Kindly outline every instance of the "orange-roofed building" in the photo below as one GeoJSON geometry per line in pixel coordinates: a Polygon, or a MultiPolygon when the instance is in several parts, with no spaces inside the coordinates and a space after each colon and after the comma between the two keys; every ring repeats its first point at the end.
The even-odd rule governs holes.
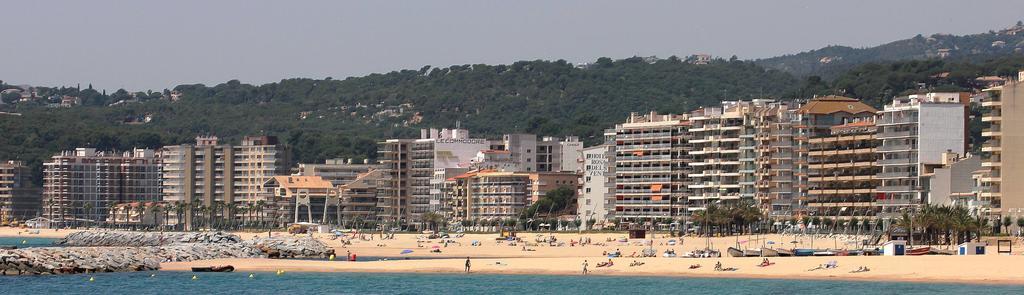
{"type": "MultiPolygon", "coordinates": [[[[855,211],[851,206],[832,207],[821,209],[816,200],[824,200],[820,190],[811,191],[817,188],[823,188],[826,184],[822,182],[825,173],[836,173],[822,165],[829,161],[838,159],[830,158],[831,154],[826,155],[824,151],[852,146],[861,146],[872,147],[876,144],[874,138],[860,137],[867,141],[850,143],[837,146],[833,145],[822,145],[823,141],[833,137],[833,127],[864,121],[873,122],[878,110],[854,98],[831,95],[812,99],[799,108],[796,112],[795,127],[795,139],[797,157],[794,163],[794,170],[799,203],[794,205],[794,217],[800,217],[807,216],[810,212],[829,214],[836,217],[839,212],[849,215],[855,211]],[[815,203],[817,207],[811,207],[811,203],[815,203]],[[811,182],[812,176],[815,181],[811,182]]],[[[860,198],[840,196],[833,200],[845,200],[860,198]]],[[[865,211],[855,214],[867,214],[865,211]]],[[[869,161],[866,157],[860,160],[869,161]]]]}

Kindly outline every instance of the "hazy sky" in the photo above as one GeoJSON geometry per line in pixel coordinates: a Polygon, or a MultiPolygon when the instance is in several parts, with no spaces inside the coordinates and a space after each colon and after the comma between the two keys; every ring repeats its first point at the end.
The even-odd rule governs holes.
{"type": "Polygon", "coordinates": [[[1024,3],[1020,0],[896,1],[892,0],[816,1],[461,1],[120,1],[92,0],[42,1],[5,1],[0,22],[5,37],[0,43],[0,80],[37,85],[70,85],[92,83],[96,88],[141,90],[169,88],[186,82],[212,85],[236,78],[247,83],[264,83],[292,77],[341,78],[402,69],[417,69],[425,65],[441,66],[476,63],[494,64],[536,59],[564,59],[575,63],[592,61],[599,57],[626,58],[634,55],[667,57],[703,53],[727,57],[734,54],[749,59],[799,52],[834,44],[859,47],[872,46],[920,34],[945,33],[966,34],[1004,28],[1024,18],[1024,3]]]}

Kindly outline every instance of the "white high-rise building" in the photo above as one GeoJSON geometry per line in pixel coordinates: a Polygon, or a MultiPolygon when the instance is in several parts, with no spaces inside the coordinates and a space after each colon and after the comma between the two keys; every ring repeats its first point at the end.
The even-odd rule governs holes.
{"type": "Polygon", "coordinates": [[[924,203],[928,186],[925,172],[943,164],[943,154],[947,152],[964,155],[966,150],[966,108],[969,97],[958,95],[946,95],[931,93],[924,95],[914,95],[896,98],[881,111],[876,123],[878,130],[877,137],[882,144],[876,149],[879,154],[878,160],[882,167],[882,172],[875,176],[882,182],[876,191],[882,195],[877,202],[881,204],[883,212],[889,217],[896,217],[902,209],[924,203]]]}
{"type": "Polygon", "coordinates": [[[614,196],[611,192],[609,185],[614,182],[614,174],[610,171],[614,166],[614,156],[612,146],[604,144],[582,149],[581,154],[582,162],[580,166],[580,187],[577,193],[577,209],[578,219],[585,222],[592,226],[589,222],[593,220],[598,224],[603,224],[609,217],[614,205],[614,196]]]}

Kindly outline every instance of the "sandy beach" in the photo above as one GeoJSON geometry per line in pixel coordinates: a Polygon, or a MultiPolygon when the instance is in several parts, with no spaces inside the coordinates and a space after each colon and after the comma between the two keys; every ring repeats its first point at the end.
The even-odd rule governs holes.
{"type": "Polygon", "coordinates": [[[58,230],[54,229],[26,229],[10,227],[0,227],[0,237],[16,237],[39,238],[62,238],[71,233],[82,230],[72,229],[68,230],[62,229],[58,230]]]}
{"type": "MultiPolygon", "coordinates": [[[[625,233],[548,234],[520,233],[518,237],[530,242],[524,252],[522,243],[512,246],[507,242],[495,242],[496,234],[468,234],[445,246],[441,239],[427,240],[416,234],[398,234],[394,239],[380,240],[378,234],[371,240],[351,239],[351,245],[342,245],[341,241],[318,236],[337,250],[339,261],[309,261],[254,259],[231,259],[182,263],[164,263],[163,269],[169,271],[187,271],[190,267],[229,264],[244,272],[273,272],[279,270],[295,272],[354,272],[463,273],[466,257],[471,257],[472,273],[581,275],[584,259],[588,262],[590,275],[662,276],[761,278],[790,279],[823,279],[968,283],[1024,284],[1024,256],[1002,256],[993,254],[981,256],[911,256],[893,257],[871,256],[817,257],[785,257],[769,258],[775,265],[759,268],[762,258],[670,258],[660,257],[665,249],[673,249],[679,254],[706,247],[709,242],[718,250],[739,244],[744,248],[757,248],[763,245],[782,245],[786,248],[801,247],[832,248],[854,248],[856,237],[828,239],[777,235],[726,237],[708,239],[700,237],[669,237],[658,234],[654,239],[617,242],[625,233]],[[656,248],[659,258],[613,258],[614,266],[597,268],[597,263],[609,261],[604,252],[618,250],[627,256],[649,247],[656,248]],[[341,261],[347,252],[362,257],[392,257],[385,261],[341,261]],[[553,236],[565,246],[550,246],[546,243],[533,243],[537,239],[553,236]],[[586,237],[594,244],[583,246],[570,246],[570,241],[586,237]],[[832,260],[838,263],[838,268],[811,270],[832,260]],[[736,267],[736,271],[714,271],[715,262],[721,262],[724,268],[736,267]],[[850,273],[863,266],[869,268],[868,272],[850,273]],[[638,266],[629,266],[635,261],[644,263],[638,266]],[[404,250],[412,250],[412,254],[400,254],[404,250]],[[676,245],[669,247],[669,240],[675,240],[676,245]],[[438,249],[442,253],[433,253],[431,249],[438,249]],[[471,246],[475,240],[480,246],[471,246]],[[701,268],[690,269],[691,264],[701,268]]],[[[989,253],[995,253],[995,247],[990,247],[989,253]]]]}
{"type": "MultiPolygon", "coordinates": [[[[472,259],[472,273],[502,274],[530,274],[581,275],[583,261],[588,259],[590,275],[663,276],[786,279],[822,279],[925,282],[988,284],[1024,284],[1024,256],[981,256],[863,257],[791,257],[770,259],[776,264],[768,267],[757,267],[762,258],[704,258],[694,259],[672,258],[613,258],[614,265],[610,267],[594,267],[598,261],[607,261],[607,258],[546,258],[472,259]],[[838,262],[838,268],[808,271],[832,259],[838,262]],[[737,271],[713,271],[714,264],[720,261],[725,268],[736,267],[737,271]],[[862,266],[870,268],[869,272],[849,273],[862,266]],[[639,266],[629,266],[634,261],[644,262],[639,266]],[[692,264],[700,264],[701,268],[689,269],[692,264]]],[[[190,267],[229,264],[234,266],[238,272],[273,272],[279,270],[287,272],[448,273],[463,273],[464,258],[458,259],[435,259],[356,262],[330,261],[304,261],[261,259],[225,259],[183,263],[163,263],[162,271],[189,271],[190,267]]]]}
{"type": "MultiPolygon", "coordinates": [[[[775,248],[854,248],[858,237],[818,238],[774,234],[706,239],[702,237],[671,237],[660,234],[646,240],[634,239],[619,243],[625,233],[559,233],[555,234],[519,233],[519,237],[526,242],[512,245],[504,241],[496,241],[498,234],[486,234],[469,234],[448,239],[447,245],[440,239],[426,239],[417,234],[398,234],[392,239],[380,240],[380,236],[349,239],[350,244],[342,244],[343,239],[330,239],[328,235],[315,235],[338,252],[336,260],[229,259],[164,263],[160,267],[165,271],[188,271],[192,266],[232,265],[240,272],[354,272],[377,273],[464,273],[465,257],[471,257],[472,273],[581,275],[583,261],[588,261],[589,275],[630,276],[664,276],[787,279],[820,279],[1001,284],[1024,284],[1024,257],[1017,253],[1011,256],[996,255],[994,246],[989,247],[989,255],[973,256],[907,256],[895,257],[873,256],[797,257],[779,257],[769,258],[774,265],[759,268],[762,258],[671,258],[661,257],[665,250],[672,249],[678,254],[705,248],[708,243],[718,250],[738,244],[743,248],[758,248],[763,245],[775,248]],[[647,258],[613,257],[614,266],[597,268],[598,263],[609,261],[604,252],[619,250],[627,257],[648,247],[656,249],[659,257],[647,258]],[[553,246],[535,240],[553,237],[564,246],[553,246]],[[837,262],[838,268],[810,270],[833,260],[837,262]],[[572,245],[571,240],[577,241],[582,237],[589,238],[591,245],[572,245]],[[721,262],[724,268],[736,268],[736,271],[714,271],[715,262],[721,262]],[[356,262],[344,261],[349,252],[361,258],[356,262]],[[850,273],[861,267],[867,267],[871,271],[850,273]],[[630,266],[634,261],[644,263],[638,266],[630,266]],[[691,270],[690,265],[701,265],[691,270]],[[380,262],[379,257],[389,257],[380,262]]],[[[58,238],[73,231],[40,230],[39,234],[27,235],[22,229],[0,228],[0,236],[58,238]]],[[[268,233],[238,232],[245,240],[268,233]]],[[[1015,242],[1015,253],[1021,249],[1015,242]]],[[[275,231],[273,235],[287,235],[275,231]]]]}

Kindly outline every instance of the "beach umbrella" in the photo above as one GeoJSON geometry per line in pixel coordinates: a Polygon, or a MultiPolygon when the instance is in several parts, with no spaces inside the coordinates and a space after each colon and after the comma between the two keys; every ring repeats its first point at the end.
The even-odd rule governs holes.
{"type": "Polygon", "coordinates": [[[406,250],[401,251],[400,255],[401,254],[403,255],[406,254],[413,253],[413,250],[406,249],[406,250]]]}

